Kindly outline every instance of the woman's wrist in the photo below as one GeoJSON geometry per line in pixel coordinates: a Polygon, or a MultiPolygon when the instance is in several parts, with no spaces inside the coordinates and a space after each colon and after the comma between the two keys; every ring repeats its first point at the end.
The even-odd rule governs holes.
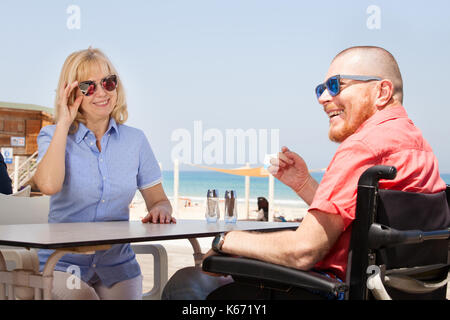
{"type": "Polygon", "coordinates": [[[56,124],[56,130],[68,133],[71,126],[71,123],[67,123],[60,121],[59,120],[56,124]]]}

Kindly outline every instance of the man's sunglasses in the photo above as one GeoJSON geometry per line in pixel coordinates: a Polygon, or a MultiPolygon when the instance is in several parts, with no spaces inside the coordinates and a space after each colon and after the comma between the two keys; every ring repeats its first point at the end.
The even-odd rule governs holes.
{"type": "MultiPolygon", "coordinates": [[[[117,76],[115,75],[110,75],[100,80],[100,83],[103,88],[107,91],[112,91],[116,89],[117,85],[117,76]]],[[[82,81],[84,82],[80,82],[78,86],[83,95],[88,96],[93,95],[96,90],[96,83],[93,81],[82,81]]]]}
{"type": "Polygon", "coordinates": [[[374,76],[349,75],[336,75],[329,78],[323,83],[318,85],[315,90],[316,95],[318,100],[323,93],[327,89],[331,96],[337,96],[340,92],[340,79],[347,79],[361,81],[372,81],[376,80],[377,81],[382,80],[382,78],[374,76]]]}

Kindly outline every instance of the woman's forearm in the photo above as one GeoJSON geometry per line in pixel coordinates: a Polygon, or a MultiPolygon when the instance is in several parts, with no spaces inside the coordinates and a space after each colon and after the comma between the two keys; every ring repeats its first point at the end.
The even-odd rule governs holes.
{"type": "Polygon", "coordinates": [[[69,128],[62,125],[56,125],[56,128],[50,144],[44,156],[38,165],[37,170],[34,176],[34,181],[42,193],[50,195],[57,193],[61,190],[65,176],[65,154],[67,138],[69,128]]]}

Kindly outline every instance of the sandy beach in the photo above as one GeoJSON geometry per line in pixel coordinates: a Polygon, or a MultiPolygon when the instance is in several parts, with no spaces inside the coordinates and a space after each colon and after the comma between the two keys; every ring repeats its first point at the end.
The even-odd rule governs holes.
{"type": "MultiPolygon", "coordinates": [[[[178,203],[178,210],[174,214],[175,219],[205,219],[205,214],[206,210],[205,201],[197,200],[185,197],[180,197],[181,199],[178,203]]],[[[303,218],[307,211],[307,208],[285,205],[275,205],[274,209],[274,217],[283,216],[286,220],[291,221],[303,218]]],[[[141,220],[147,213],[145,202],[140,198],[136,196],[130,206],[130,220],[141,220]]],[[[238,202],[237,209],[239,220],[250,219],[256,219],[257,215],[257,205],[254,203],[250,203],[248,217],[245,208],[245,203],[241,202],[238,202]]],[[[221,213],[221,217],[223,220],[224,200],[220,199],[219,206],[221,213]]],[[[172,207],[175,207],[173,202],[171,199],[172,207]]]]}

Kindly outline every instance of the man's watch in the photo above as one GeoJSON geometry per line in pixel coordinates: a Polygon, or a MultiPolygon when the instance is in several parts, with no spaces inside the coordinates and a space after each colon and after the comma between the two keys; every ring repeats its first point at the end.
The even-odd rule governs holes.
{"type": "Polygon", "coordinates": [[[219,233],[221,234],[216,235],[213,240],[212,243],[212,248],[215,252],[219,253],[223,253],[222,250],[221,251],[224,242],[225,236],[227,234],[223,233],[219,233]]]}

